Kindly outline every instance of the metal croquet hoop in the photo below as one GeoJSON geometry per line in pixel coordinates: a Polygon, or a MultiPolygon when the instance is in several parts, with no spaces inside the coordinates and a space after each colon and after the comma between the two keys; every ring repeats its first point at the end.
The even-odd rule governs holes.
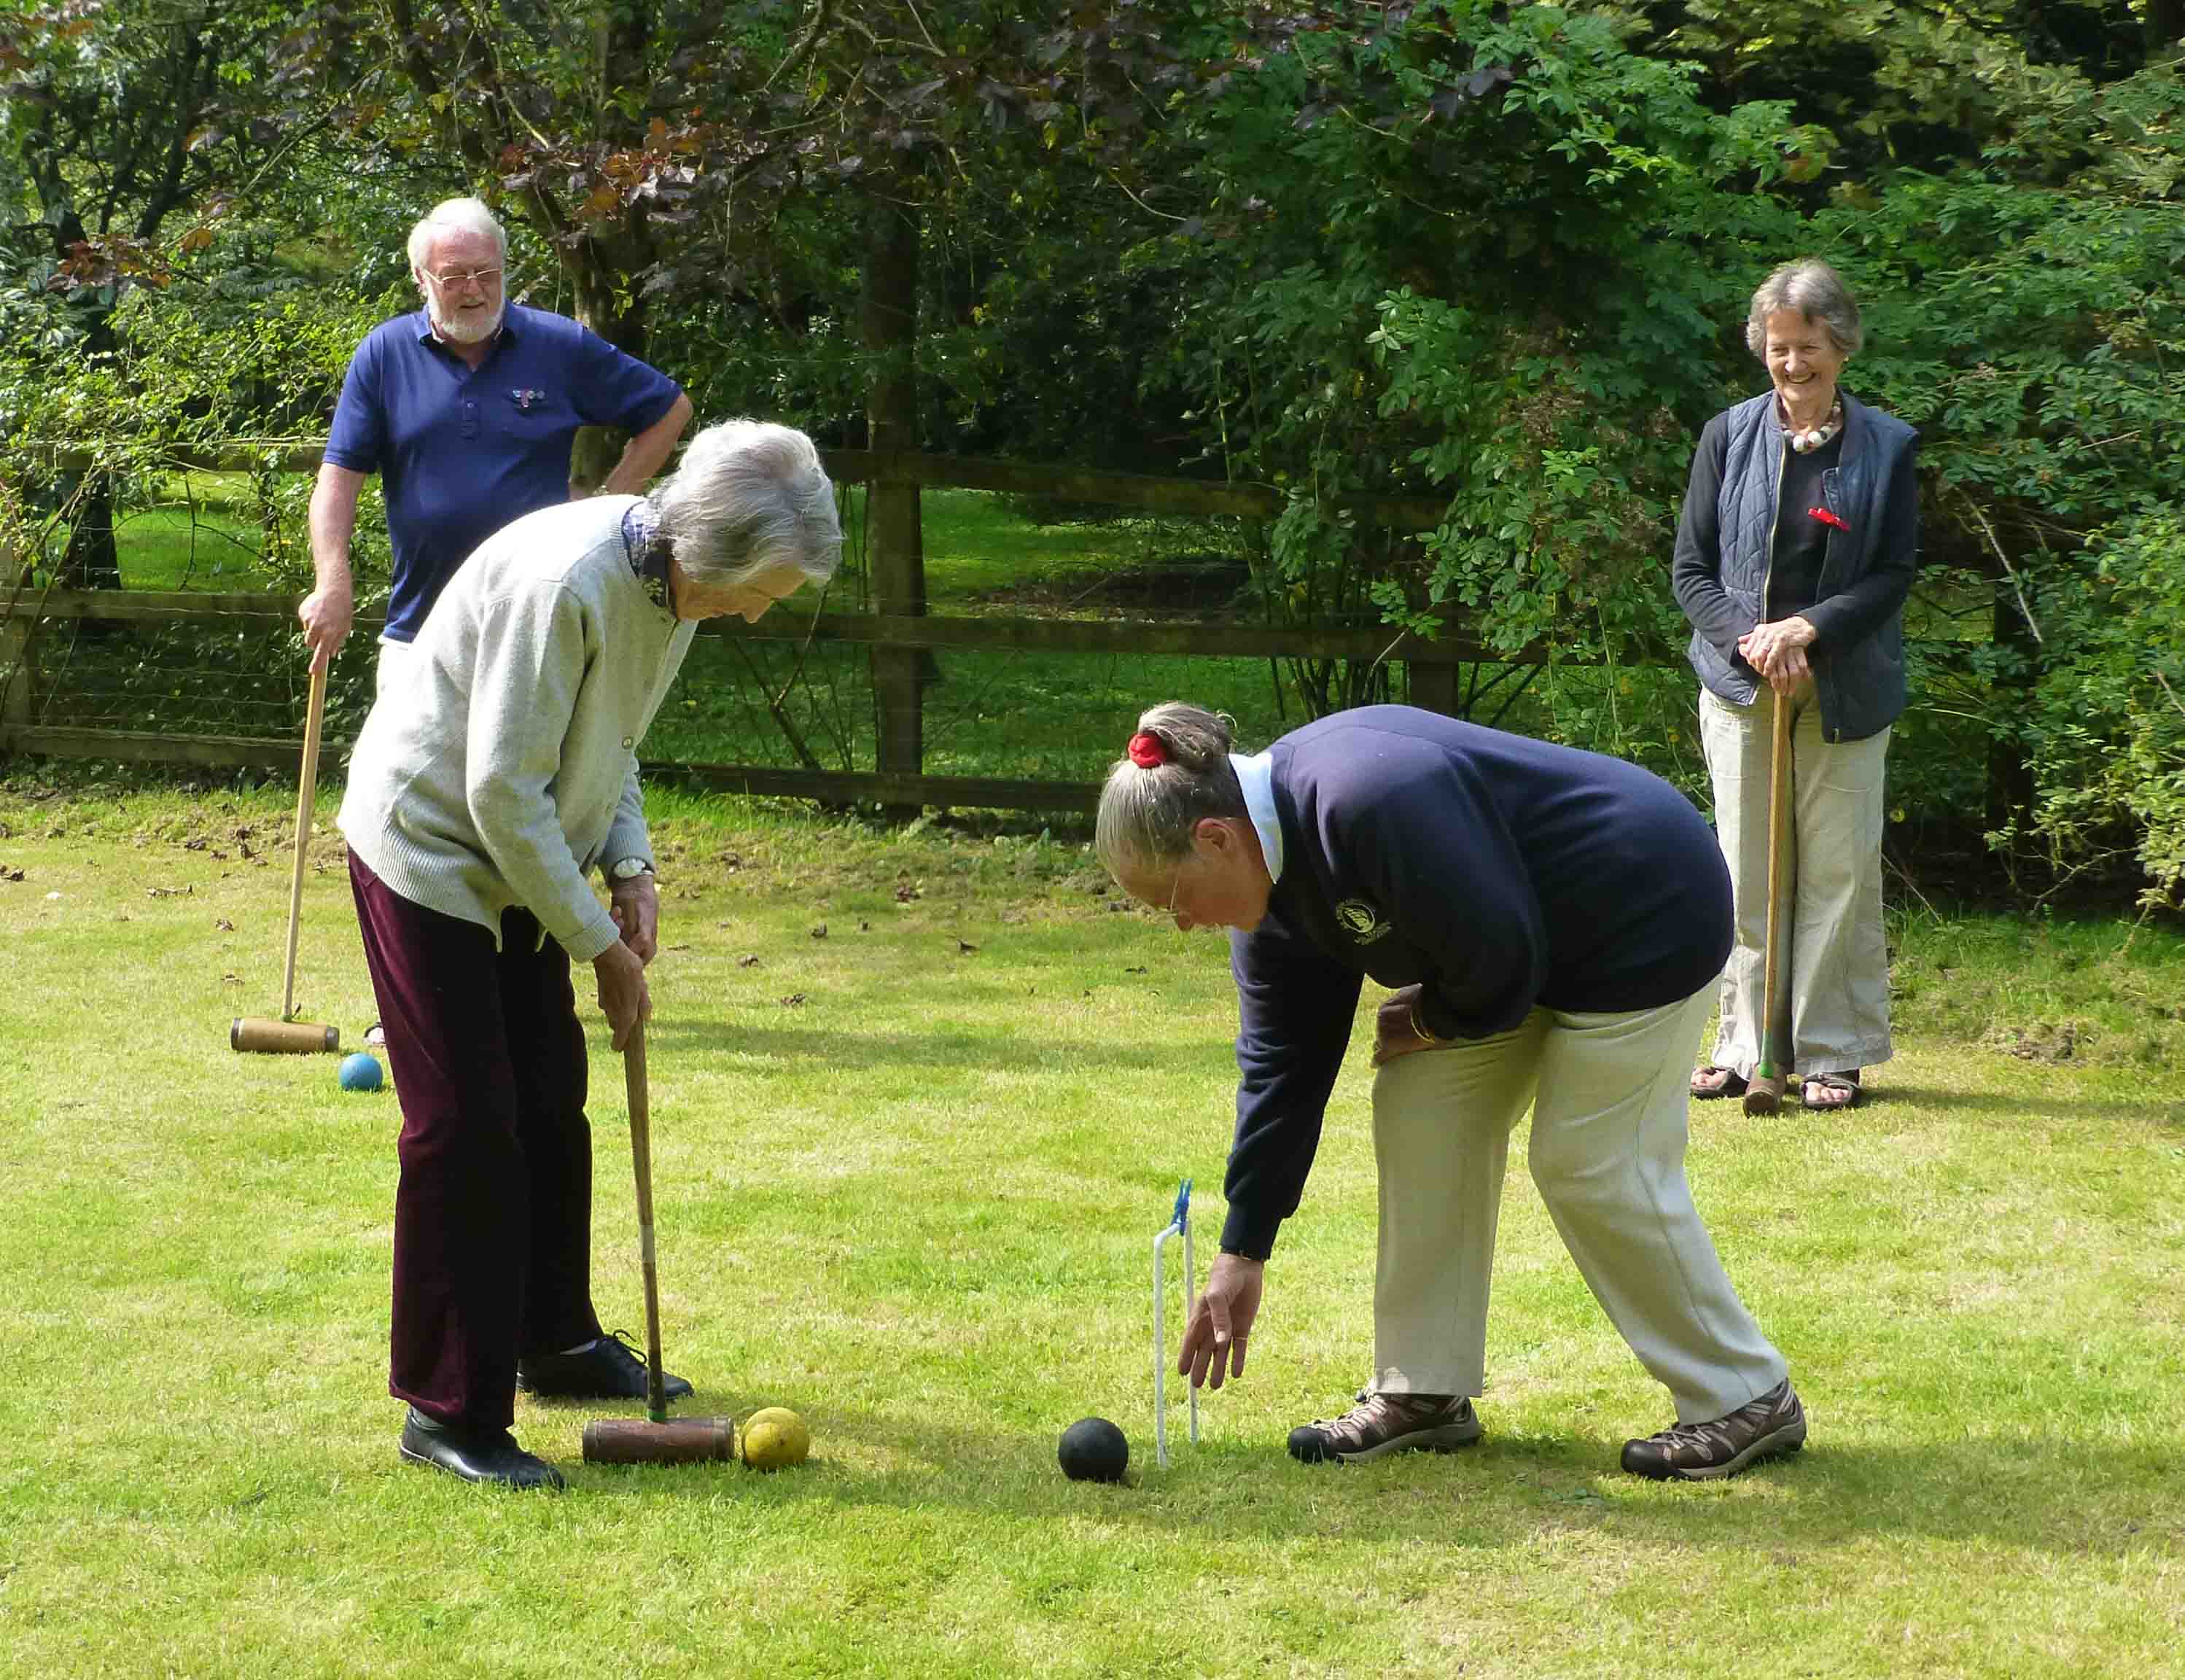
{"type": "MultiPolygon", "coordinates": [[[[1171,1237],[1181,1236],[1182,1249],[1182,1276],[1187,1328],[1195,1303],[1193,1252],[1189,1218],[1191,1179],[1181,1181],[1170,1223],[1154,1238],[1152,1254],[1153,1357],[1157,1465],[1165,1469],[1170,1464],[1165,1433],[1164,1298],[1164,1247],[1171,1237]]],[[[1189,1391],[1189,1436],[1195,1445],[1200,1439],[1198,1389],[1194,1385],[1189,1391]]]]}

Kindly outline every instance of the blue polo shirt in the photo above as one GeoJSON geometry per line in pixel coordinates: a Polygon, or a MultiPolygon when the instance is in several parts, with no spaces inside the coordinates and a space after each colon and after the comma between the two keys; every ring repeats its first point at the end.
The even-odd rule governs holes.
{"type": "Polygon", "coordinates": [[[323,459],[341,468],[382,475],[393,556],[393,587],[384,634],[389,641],[411,641],[457,567],[483,539],[520,517],[567,500],[572,447],[578,428],[589,423],[640,431],[662,418],[681,393],[679,384],[568,318],[511,304],[489,352],[475,371],[436,339],[423,310],[382,324],[359,345],[347,372],[323,459]]]}

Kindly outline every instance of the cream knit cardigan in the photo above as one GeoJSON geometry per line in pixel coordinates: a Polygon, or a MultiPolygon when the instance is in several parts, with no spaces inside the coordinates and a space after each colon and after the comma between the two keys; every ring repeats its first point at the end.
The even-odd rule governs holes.
{"type": "Polygon", "coordinates": [[[632,571],[622,535],[622,519],[636,498],[611,495],[549,507],[521,518],[487,540],[464,562],[433,608],[393,690],[378,697],[356,742],[338,821],[352,850],[394,892],[422,906],[487,927],[499,944],[501,911],[513,904],[528,909],[574,960],[590,961],[619,936],[585,875],[629,857],[651,858],[634,752],[688,651],[696,628],[654,602],[632,571]]]}

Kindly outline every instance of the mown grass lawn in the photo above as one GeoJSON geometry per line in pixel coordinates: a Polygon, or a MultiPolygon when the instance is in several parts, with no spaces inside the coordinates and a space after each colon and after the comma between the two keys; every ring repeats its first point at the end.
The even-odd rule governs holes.
{"type": "MultiPolygon", "coordinates": [[[[1664,1403],[1592,1305],[1515,1162],[1501,1229],[1484,1444],[1463,1454],[1308,1470],[1282,1455],[1288,1427],[1342,1404],[1368,1369],[1374,1199],[1363,1056],[1345,1071],[1305,1208],[1285,1230],[1249,1374],[1204,1406],[1205,1442],[1151,1469],[1148,1251],[1181,1175],[1198,1179],[1204,1259],[1220,1218],[1234,1011],[1221,947],[1115,904],[1078,840],[925,825],[891,832],[757,806],[655,796],[666,895],[651,1062],[666,1341],[706,1411],[791,1404],[814,1427],[814,1461],[774,1477],[723,1466],[614,1472],[577,1462],[586,1407],[519,1403],[518,1435],[569,1471],[565,1498],[489,1495],[398,1463],[384,1371],[395,1100],[340,1093],[331,1059],[237,1056],[227,1018],[278,1008],[289,797],[31,772],[0,776],[0,1660],[19,1675],[901,1675],[2174,1676],[2185,1637],[2185,1061],[2178,1055],[2185,943],[2164,928],[1933,916],[1899,923],[1902,1046],[1868,1107],[1831,1121],[1696,1108],[1691,1173],[1731,1272],[1791,1360],[1814,1428],[1803,1455],[1718,1487],[1651,1487],[1616,1472],[1620,1441],[1666,1421],[1664,1403]],[[1135,1487],[1068,1484],[1053,1459],[1060,1428],[1097,1411],[1130,1431],[1135,1487]]],[[[355,1039],[372,1015],[327,789],[306,887],[299,1004],[355,1039]]],[[[595,1291],[610,1324],[641,1329],[619,1067],[595,1038],[595,1291]]]]}

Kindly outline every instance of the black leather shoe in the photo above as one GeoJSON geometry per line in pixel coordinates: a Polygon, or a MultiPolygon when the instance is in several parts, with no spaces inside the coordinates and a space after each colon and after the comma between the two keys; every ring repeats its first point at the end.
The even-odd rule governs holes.
{"type": "Polygon", "coordinates": [[[472,1483],[500,1485],[518,1489],[541,1488],[559,1492],[566,1486],[562,1476],[553,1466],[522,1449],[508,1431],[470,1431],[433,1420],[411,1407],[400,1437],[400,1453],[406,1460],[443,1470],[472,1483]]]}
{"type": "MultiPolygon", "coordinates": [[[[599,1338],[590,1347],[577,1353],[553,1354],[518,1361],[517,1382],[518,1389],[540,1398],[646,1399],[648,1390],[646,1362],[620,1334],[599,1338]]],[[[692,1394],[692,1384],[677,1375],[663,1372],[665,1397],[670,1401],[692,1394]]]]}

